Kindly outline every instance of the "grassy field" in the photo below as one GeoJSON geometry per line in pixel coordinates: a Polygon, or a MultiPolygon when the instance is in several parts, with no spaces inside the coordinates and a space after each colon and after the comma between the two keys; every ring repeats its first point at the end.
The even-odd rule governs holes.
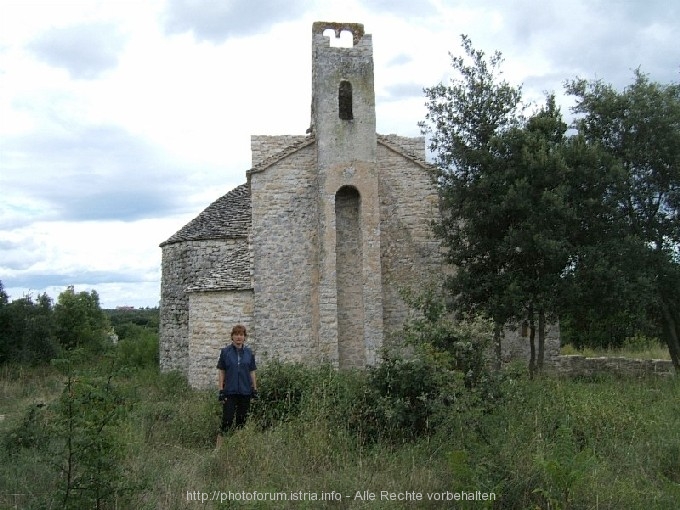
{"type": "Polygon", "coordinates": [[[348,508],[677,509],[680,498],[680,384],[676,378],[568,380],[545,376],[529,380],[518,366],[484,389],[458,394],[428,415],[418,434],[382,425],[405,423],[417,402],[396,395],[377,401],[365,400],[371,379],[364,374],[283,365],[260,371],[262,391],[247,427],[225,437],[220,449],[214,447],[220,412],[214,391],[193,391],[178,374],[158,374],[154,367],[125,367],[103,358],[74,368],[5,366],[0,369],[0,457],[0,508],[220,509],[225,508],[348,508]],[[366,409],[366,404],[381,408],[382,415],[366,409]]]}

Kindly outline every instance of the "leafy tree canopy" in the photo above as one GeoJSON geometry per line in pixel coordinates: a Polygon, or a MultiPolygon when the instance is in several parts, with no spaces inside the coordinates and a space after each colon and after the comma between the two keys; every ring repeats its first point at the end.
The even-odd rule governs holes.
{"type": "Polygon", "coordinates": [[[657,331],[663,330],[677,368],[680,355],[680,259],[678,247],[680,240],[680,86],[655,84],[637,70],[633,84],[620,93],[602,82],[577,79],[566,83],[566,91],[576,98],[576,134],[570,134],[552,95],[547,96],[544,106],[529,112],[522,102],[521,88],[502,80],[500,52],[489,56],[473,48],[469,38],[462,36],[463,57],[452,56],[453,77],[448,85],[439,84],[425,90],[428,112],[420,127],[429,138],[436,168],[433,176],[439,188],[443,216],[433,227],[443,243],[448,261],[457,269],[447,283],[459,311],[483,310],[499,324],[526,316],[532,322],[534,312],[565,318],[565,324],[578,328],[579,318],[624,320],[632,327],[649,327],[650,321],[657,321],[657,331]]]}
{"type": "Polygon", "coordinates": [[[84,347],[96,349],[100,346],[110,330],[110,324],[106,315],[102,310],[99,303],[99,297],[97,291],[75,293],[72,289],[60,293],[54,310],[55,314],[56,335],[61,345],[68,349],[79,347],[84,347]]]}

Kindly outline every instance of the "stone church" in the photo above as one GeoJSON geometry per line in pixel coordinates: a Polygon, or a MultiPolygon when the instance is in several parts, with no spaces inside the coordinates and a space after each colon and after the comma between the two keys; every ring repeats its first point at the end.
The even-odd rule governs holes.
{"type": "Polygon", "coordinates": [[[273,358],[289,361],[329,362],[338,367],[362,367],[375,363],[382,347],[396,340],[409,310],[399,295],[402,288],[415,288],[442,274],[442,261],[438,242],[432,236],[428,222],[438,214],[438,198],[427,168],[424,139],[376,134],[373,52],[371,35],[364,33],[363,25],[319,22],[312,26],[312,89],[311,126],[306,135],[251,136],[252,166],[246,173],[246,182],[219,198],[163,243],[160,318],[160,365],[162,370],[180,370],[194,387],[213,387],[218,349],[229,342],[230,327],[239,322],[248,327],[248,340],[260,363],[273,358]],[[330,42],[344,31],[352,33],[352,47],[338,47],[330,42]]]}

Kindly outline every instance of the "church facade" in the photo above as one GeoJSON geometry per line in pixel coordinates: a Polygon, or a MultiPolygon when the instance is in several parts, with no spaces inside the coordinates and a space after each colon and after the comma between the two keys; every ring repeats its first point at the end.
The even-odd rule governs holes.
{"type": "Polygon", "coordinates": [[[376,135],[372,36],[364,32],[363,25],[316,22],[312,28],[312,91],[311,126],[306,135],[251,136],[252,166],[246,173],[246,182],[217,200],[162,244],[162,268],[160,322],[160,369],[178,370],[186,374],[192,387],[212,387],[215,383],[215,365],[219,348],[228,343],[231,326],[240,322],[248,328],[248,341],[261,363],[271,359],[306,362],[328,362],[342,369],[374,365],[383,347],[399,341],[399,333],[409,311],[399,292],[442,277],[443,266],[439,243],[432,235],[429,222],[439,214],[437,192],[430,179],[423,138],[376,135]],[[330,41],[344,30],[352,33],[352,47],[334,47],[330,41]]]}

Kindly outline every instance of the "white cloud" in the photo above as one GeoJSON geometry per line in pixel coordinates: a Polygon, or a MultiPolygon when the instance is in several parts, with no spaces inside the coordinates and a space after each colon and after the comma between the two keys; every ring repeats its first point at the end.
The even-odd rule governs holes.
{"type": "Polygon", "coordinates": [[[621,87],[629,83],[638,65],[657,82],[678,81],[680,50],[674,39],[680,27],[680,7],[663,0],[645,2],[524,0],[508,3],[486,0],[434,0],[425,2],[370,0],[302,0],[290,2],[237,0],[221,2],[190,0],[82,0],[40,3],[0,0],[0,190],[0,280],[13,297],[46,291],[55,297],[69,283],[81,290],[97,289],[103,305],[155,306],[158,302],[161,252],[158,246],[211,202],[244,180],[250,161],[250,134],[303,134],[310,123],[311,83],[311,26],[314,21],[347,21],[363,23],[374,44],[377,125],[379,132],[415,136],[426,111],[419,90],[447,79],[450,68],[449,51],[460,54],[460,33],[468,34],[477,49],[503,51],[505,76],[513,83],[523,83],[526,96],[541,101],[543,91],[561,92],[563,81],[578,76],[603,79],[621,87]]]}
{"type": "Polygon", "coordinates": [[[299,0],[290,0],[283,2],[276,0],[260,0],[255,4],[250,0],[231,0],[227,2],[217,2],[198,0],[168,0],[163,18],[165,30],[168,34],[191,32],[198,41],[208,41],[219,44],[230,38],[242,36],[248,36],[254,33],[268,32],[273,24],[297,18],[305,12],[307,3],[299,0]]]}
{"type": "Polygon", "coordinates": [[[116,26],[111,24],[96,23],[57,28],[52,28],[41,34],[29,44],[28,48],[41,60],[52,66],[65,68],[73,79],[93,79],[97,78],[106,71],[117,67],[119,55],[123,47],[124,41],[116,26]]]}

